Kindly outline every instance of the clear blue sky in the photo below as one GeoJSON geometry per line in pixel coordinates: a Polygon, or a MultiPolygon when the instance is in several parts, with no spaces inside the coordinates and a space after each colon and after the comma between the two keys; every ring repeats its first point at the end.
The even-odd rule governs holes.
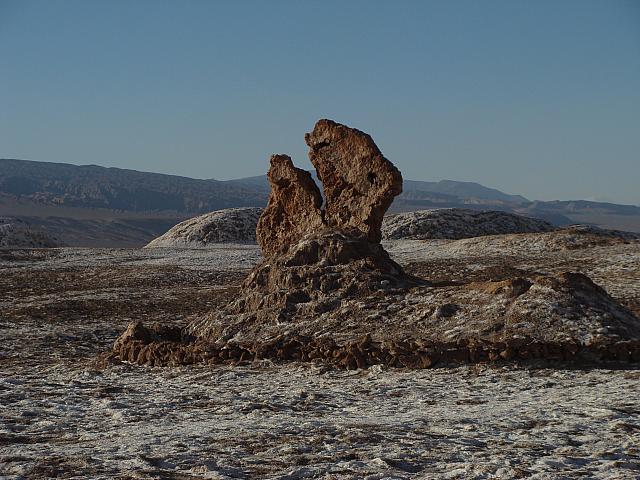
{"type": "Polygon", "coordinates": [[[319,118],[328,117],[370,133],[386,155],[400,168],[406,178],[428,180],[451,179],[477,182],[534,199],[595,199],[640,205],[640,0],[478,1],[182,1],[0,0],[0,157],[123,167],[203,178],[228,179],[265,173],[270,153],[289,153],[300,166],[309,167],[303,136],[319,118]]]}

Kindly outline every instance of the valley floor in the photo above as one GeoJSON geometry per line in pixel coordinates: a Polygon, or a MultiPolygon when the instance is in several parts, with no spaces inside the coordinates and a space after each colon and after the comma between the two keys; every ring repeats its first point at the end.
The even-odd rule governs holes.
{"type": "MultiPolygon", "coordinates": [[[[0,252],[0,478],[290,478],[630,478],[640,477],[640,369],[551,369],[480,365],[412,371],[374,366],[366,370],[334,371],[317,364],[276,364],[266,361],[240,366],[153,368],[121,364],[98,370],[94,358],[109,347],[130,321],[139,319],[177,324],[216,308],[232,298],[248,269],[259,259],[258,247],[228,245],[206,250],[98,250],[90,249],[8,250],[0,252]]],[[[401,241],[386,245],[393,256],[412,272],[426,276],[458,276],[476,279],[497,267],[539,271],[582,270],[637,313],[640,284],[640,248],[636,242],[568,249],[542,248],[534,238],[513,236],[478,240],[421,242],[401,241]]]]}
{"type": "Polygon", "coordinates": [[[364,371],[326,371],[306,365],[155,369],[119,365],[102,373],[76,364],[39,365],[27,371],[2,376],[0,396],[3,405],[0,462],[3,475],[27,478],[177,478],[501,478],[637,478],[640,473],[640,400],[637,394],[640,372],[599,370],[583,371],[466,367],[415,371],[383,370],[374,367],[364,371]]]}

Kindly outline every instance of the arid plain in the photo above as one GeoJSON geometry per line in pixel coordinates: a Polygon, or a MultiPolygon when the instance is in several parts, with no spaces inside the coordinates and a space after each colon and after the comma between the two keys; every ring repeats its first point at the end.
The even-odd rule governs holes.
{"type": "MultiPolygon", "coordinates": [[[[0,473],[8,478],[447,478],[636,478],[640,472],[640,372],[636,365],[577,367],[496,362],[415,370],[380,366],[351,370],[332,368],[320,362],[278,362],[262,359],[235,365],[201,365],[170,367],[147,367],[123,363],[99,365],[95,362],[132,320],[184,325],[191,316],[201,316],[219,308],[237,295],[239,284],[260,257],[258,246],[226,244],[203,249],[59,249],[3,250],[0,259],[2,364],[0,473]]],[[[557,232],[489,236],[457,240],[394,240],[382,242],[393,258],[412,274],[433,280],[453,280],[470,283],[508,276],[513,272],[555,273],[569,270],[585,273],[638,316],[640,302],[640,245],[637,241],[561,231],[557,232]]]]}

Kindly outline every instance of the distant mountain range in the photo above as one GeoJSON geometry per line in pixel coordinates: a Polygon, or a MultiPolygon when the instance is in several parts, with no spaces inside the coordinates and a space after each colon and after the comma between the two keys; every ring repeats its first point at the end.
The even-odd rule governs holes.
{"type": "MultiPolygon", "coordinates": [[[[88,246],[141,246],[186,218],[219,209],[244,206],[265,206],[269,191],[269,186],[265,175],[225,181],[199,179],[124,169],[7,159],[0,159],[0,215],[15,217],[44,228],[69,245],[88,246]]],[[[392,208],[394,212],[438,208],[460,207],[487,210],[501,210],[543,219],[558,225],[574,223],[587,223],[609,228],[640,231],[640,207],[636,206],[584,201],[531,201],[519,195],[510,195],[477,183],[446,180],[435,182],[404,180],[404,193],[394,201],[392,208]]]]}
{"type": "Polygon", "coordinates": [[[155,211],[186,213],[200,213],[247,204],[251,206],[260,206],[264,204],[265,194],[253,188],[222,181],[193,179],[185,177],[90,165],[86,166],[77,166],[69,164],[0,159],[0,194],[8,194],[24,200],[31,200],[40,204],[84,208],[100,208],[132,212],[155,211]]]}

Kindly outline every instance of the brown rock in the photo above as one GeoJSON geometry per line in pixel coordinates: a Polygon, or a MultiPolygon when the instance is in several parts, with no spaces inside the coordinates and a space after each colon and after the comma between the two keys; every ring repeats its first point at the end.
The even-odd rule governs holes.
{"type": "Polygon", "coordinates": [[[596,284],[587,276],[581,273],[573,272],[563,272],[554,276],[539,276],[535,278],[536,283],[540,284],[558,291],[580,292],[588,295],[609,297],[607,293],[603,288],[596,284]]]}
{"type": "Polygon", "coordinates": [[[307,233],[324,227],[321,209],[322,197],[320,191],[311,176],[309,172],[295,167],[288,155],[273,155],[270,160],[270,168],[267,175],[271,188],[268,204],[261,216],[258,223],[256,232],[257,240],[265,257],[269,257],[280,251],[285,250],[307,233]]]}
{"type": "Polygon", "coordinates": [[[500,281],[495,281],[472,283],[468,285],[468,288],[479,290],[494,295],[502,294],[508,297],[513,298],[517,297],[527,292],[532,285],[530,281],[524,278],[518,277],[517,278],[500,281]]]}
{"type": "Polygon", "coordinates": [[[309,156],[323,185],[325,196],[325,221],[330,227],[365,236],[372,242],[379,242],[381,238],[381,227],[384,214],[391,204],[394,198],[402,192],[402,177],[398,169],[384,157],[370,136],[358,130],[325,119],[317,122],[312,132],[305,135],[305,141],[310,148],[309,156]]]}
{"type": "Polygon", "coordinates": [[[264,256],[268,258],[284,252],[306,234],[326,230],[339,230],[352,235],[366,237],[370,242],[378,243],[381,238],[380,230],[384,214],[393,200],[402,190],[402,178],[400,172],[381,153],[369,135],[329,120],[319,120],[312,133],[306,135],[305,139],[310,148],[309,156],[317,171],[324,188],[326,199],[324,211],[322,207],[322,196],[310,173],[295,167],[287,155],[272,155],[268,174],[271,190],[268,205],[259,220],[256,235],[264,256]]]}
{"type": "Polygon", "coordinates": [[[123,348],[130,343],[134,341],[140,341],[146,343],[150,342],[153,336],[151,331],[142,324],[144,323],[137,321],[139,322],[131,322],[126,329],[115,342],[114,347],[116,349],[123,348]]]}

